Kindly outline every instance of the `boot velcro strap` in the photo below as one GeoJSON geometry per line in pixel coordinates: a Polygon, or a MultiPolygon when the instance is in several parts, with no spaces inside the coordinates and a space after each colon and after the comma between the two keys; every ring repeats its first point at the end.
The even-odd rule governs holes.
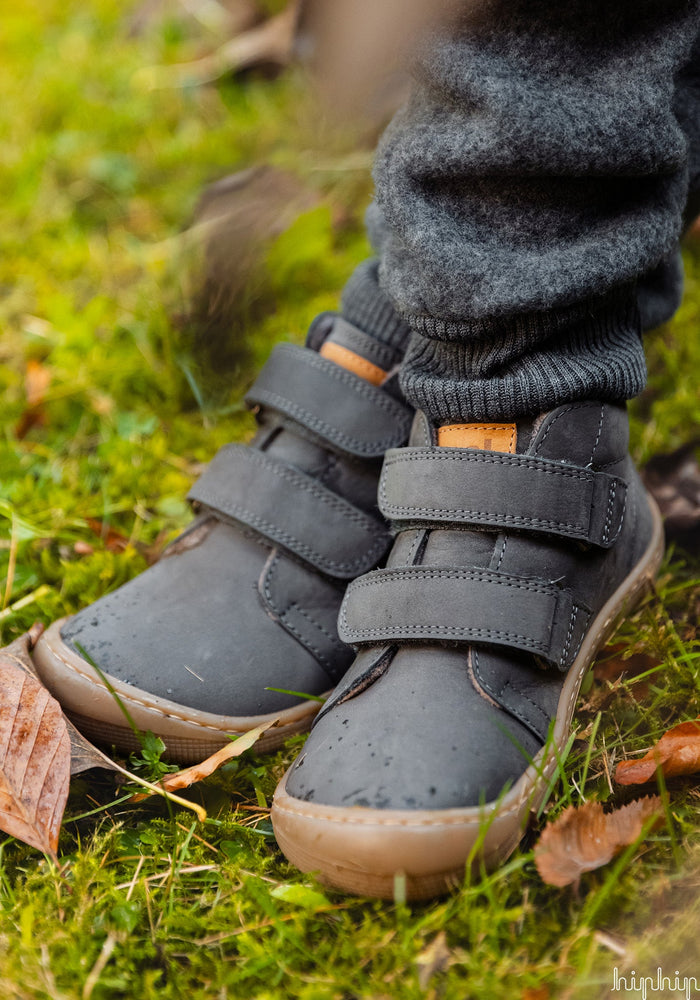
{"type": "Polygon", "coordinates": [[[312,478],[277,458],[243,445],[231,444],[220,450],[188,494],[188,499],[210,509],[218,516],[238,522],[253,529],[273,543],[280,545],[327,575],[342,579],[350,579],[374,567],[390,544],[390,535],[382,524],[312,478]]]}
{"type": "Polygon", "coordinates": [[[411,566],[406,568],[376,570],[350,584],[341,607],[338,630],[341,640],[353,644],[416,641],[460,642],[504,646],[529,652],[562,669],[568,668],[576,655],[590,615],[586,609],[576,604],[571,593],[552,582],[474,567],[457,569],[425,566],[411,566]]]}
{"type": "Polygon", "coordinates": [[[410,408],[372,384],[309,349],[281,343],[275,348],[259,376],[245,397],[248,404],[265,406],[293,420],[335,449],[363,458],[381,457],[388,448],[399,446],[407,440],[413,416],[410,408]]]}
{"type": "Polygon", "coordinates": [[[455,448],[404,448],[390,451],[386,456],[379,489],[379,507],[386,517],[394,521],[433,526],[437,523],[480,525],[508,530],[534,530],[562,536],[607,548],[613,545],[622,527],[626,504],[626,485],[620,478],[567,464],[515,454],[455,448]]]}

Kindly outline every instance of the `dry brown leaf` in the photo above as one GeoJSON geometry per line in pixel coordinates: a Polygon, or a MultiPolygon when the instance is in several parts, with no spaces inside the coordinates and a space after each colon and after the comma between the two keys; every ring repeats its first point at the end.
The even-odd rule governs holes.
{"type": "MultiPolygon", "coordinates": [[[[158,560],[162,555],[168,535],[168,531],[161,531],[152,544],[148,544],[131,539],[98,519],[88,518],[87,523],[94,534],[100,537],[106,550],[112,552],[122,552],[132,545],[146,560],[149,566],[158,560]]],[[[83,540],[79,540],[73,544],[72,552],[77,556],[89,556],[94,554],[95,549],[92,544],[83,540]]]]}
{"type": "Polygon", "coordinates": [[[27,404],[31,407],[35,407],[41,404],[44,400],[51,381],[51,371],[39,361],[31,358],[27,363],[25,379],[25,388],[27,404]]]}
{"type": "Polygon", "coordinates": [[[120,770],[114,761],[96,747],[79,732],[70,720],[65,719],[71,746],[71,776],[96,767],[116,771],[120,770]]]}
{"type": "Polygon", "coordinates": [[[45,422],[45,415],[43,411],[43,404],[52,377],[49,369],[36,359],[29,359],[26,366],[25,377],[25,393],[27,406],[15,428],[15,435],[19,440],[23,439],[32,428],[45,422]]]}
{"type": "MultiPolygon", "coordinates": [[[[169,793],[185,788],[208,777],[229,760],[237,757],[252,747],[263,734],[277,724],[278,720],[274,720],[265,724],[250,730],[203,761],[188,768],[166,775],[159,783],[158,788],[169,793]]],[[[148,793],[135,793],[129,801],[138,802],[147,798],[155,792],[148,793]]]]}
{"type": "Polygon", "coordinates": [[[71,761],[71,747],[68,729],[59,704],[38,680],[7,656],[0,658],[0,829],[55,858],[58,844],[58,837],[69,789],[71,761]]]}
{"type": "Polygon", "coordinates": [[[129,546],[130,540],[124,535],[98,519],[92,518],[88,518],[87,523],[94,534],[100,537],[107,551],[116,552],[122,552],[129,546]]]}
{"type": "Polygon", "coordinates": [[[654,779],[659,766],[665,778],[690,774],[700,771],[700,719],[679,724],[666,732],[656,744],[641,759],[619,762],[614,776],[616,783],[624,785],[641,784],[654,779]]]}
{"type": "MultiPolygon", "coordinates": [[[[99,767],[112,770],[119,770],[114,762],[80,734],[73,724],[64,717],[70,741],[71,755],[70,774],[74,775],[94,767],[99,767]]],[[[22,670],[41,684],[31,659],[31,650],[45,629],[41,623],[35,623],[28,632],[0,651],[0,672],[7,663],[22,670]]]]}
{"type": "MultiPolygon", "coordinates": [[[[150,794],[166,795],[179,805],[193,809],[203,822],[207,812],[200,806],[186,801],[127,772],[90,743],[63,714],[59,704],[41,683],[31,659],[31,650],[43,632],[43,626],[38,622],[29,631],[0,652],[0,829],[55,858],[59,832],[66,803],[71,775],[97,766],[115,771],[151,790],[150,794]]],[[[246,734],[249,746],[259,733],[246,734]]],[[[238,754],[246,748],[236,745],[238,754]]]]}
{"type": "Polygon", "coordinates": [[[550,995],[549,988],[545,985],[535,987],[524,987],[522,995],[522,1000],[549,1000],[550,995]]]}
{"type": "Polygon", "coordinates": [[[608,646],[594,664],[594,677],[596,681],[614,681],[623,674],[629,677],[635,677],[650,670],[659,665],[659,660],[645,652],[636,652],[626,656],[629,648],[625,643],[608,646]]]}
{"type": "Polygon", "coordinates": [[[594,870],[609,862],[621,849],[633,843],[640,835],[646,821],[661,812],[661,800],[657,795],[636,800],[609,813],[604,813],[602,803],[588,802],[579,807],[570,806],[554,821],[546,826],[535,848],[535,863],[540,876],[546,883],[559,887],[577,883],[584,872],[594,870]]]}

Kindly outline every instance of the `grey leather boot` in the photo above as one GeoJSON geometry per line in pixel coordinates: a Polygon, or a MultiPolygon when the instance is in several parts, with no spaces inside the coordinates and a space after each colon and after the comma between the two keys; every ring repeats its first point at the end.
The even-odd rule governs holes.
{"type": "Polygon", "coordinates": [[[304,749],[276,791],[271,817],[281,850],[302,870],[320,872],[324,881],[351,892],[391,898],[397,873],[405,876],[409,898],[436,896],[461,880],[470,857],[494,867],[520,842],[530,811],[539,805],[567,738],[582,677],[618,619],[653,578],[663,553],[663,535],[658,511],[646,495],[628,453],[628,422],[624,406],[586,402],[563,406],[534,421],[491,425],[457,425],[436,430],[418,413],[409,447],[387,452],[379,489],[380,508],[398,531],[387,565],[356,580],[348,588],[339,617],[339,636],[357,647],[357,658],[319,714],[304,749]]]}
{"type": "Polygon", "coordinates": [[[230,444],[218,453],[189,495],[199,515],[156,564],[130,582],[69,619],[54,623],[44,634],[32,654],[40,677],[87,736],[126,750],[139,747],[119,702],[139,729],[162,736],[170,756],[183,761],[200,760],[226,743],[228,734],[238,734],[277,717],[281,723],[262,738],[260,748],[276,747],[291,733],[307,729],[320,703],[272,689],[318,696],[334,687],[352,660],[352,650],[340,641],[335,625],[346,582],[378,565],[391,543],[388,527],[375,505],[378,478],[385,449],[407,442],[413,413],[391,389],[385,375],[399,361],[395,351],[338,317],[324,315],[311,328],[307,347],[278,345],[246,398],[256,410],[260,430],[250,446],[230,444]]]}

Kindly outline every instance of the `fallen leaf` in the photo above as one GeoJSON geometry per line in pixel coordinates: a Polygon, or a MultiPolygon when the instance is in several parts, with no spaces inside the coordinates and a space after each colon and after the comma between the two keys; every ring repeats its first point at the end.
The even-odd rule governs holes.
{"type": "Polygon", "coordinates": [[[617,766],[614,777],[616,783],[624,785],[641,784],[654,779],[659,766],[665,778],[690,774],[700,771],[700,719],[679,724],[667,731],[655,745],[642,758],[635,760],[621,761],[617,766]]]}
{"type": "MultiPolygon", "coordinates": [[[[31,659],[31,651],[44,629],[38,622],[29,631],[0,652],[0,829],[55,858],[60,828],[66,803],[71,775],[97,766],[118,772],[129,780],[149,789],[149,794],[165,795],[177,804],[196,812],[201,821],[206,820],[206,811],[200,806],[173,795],[165,789],[151,784],[125,770],[90,743],[63,714],[59,704],[40,682],[31,659]]],[[[268,725],[250,732],[235,745],[230,756],[237,756],[254,742],[268,725]]]]}
{"type": "MultiPolygon", "coordinates": [[[[113,770],[118,770],[117,764],[86,739],[64,715],[65,725],[69,736],[71,753],[70,768],[71,776],[94,767],[113,770]]],[[[31,651],[44,630],[44,626],[37,622],[30,629],[11,644],[0,651],[0,676],[4,667],[8,665],[21,670],[30,677],[41,684],[31,659],[31,651]]],[[[0,709],[0,715],[4,710],[4,705],[0,709]]]]}
{"type": "Polygon", "coordinates": [[[25,379],[25,388],[27,404],[31,407],[37,406],[43,402],[47,391],[51,381],[51,373],[49,369],[36,359],[29,359],[27,363],[25,379]]]}
{"type": "MultiPolygon", "coordinates": [[[[208,777],[229,760],[237,757],[252,747],[263,734],[277,724],[277,719],[250,730],[203,761],[185,769],[167,775],[158,783],[158,789],[170,793],[187,787],[208,777]]],[[[137,793],[132,796],[130,801],[137,802],[149,797],[150,793],[137,793]]]]}
{"type": "Polygon", "coordinates": [[[43,409],[44,400],[52,377],[49,369],[36,359],[29,359],[26,366],[25,377],[25,393],[27,406],[15,428],[15,436],[21,441],[32,428],[45,422],[45,415],[43,409]]]}
{"type": "Polygon", "coordinates": [[[648,698],[650,677],[640,680],[639,676],[658,671],[662,666],[658,658],[642,651],[630,652],[628,644],[623,643],[607,647],[596,661],[593,668],[593,678],[598,686],[601,681],[608,682],[602,690],[599,686],[592,687],[588,699],[588,705],[591,710],[596,706],[602,710],[609,699],[609,695],[625,683],[626,693],[639,703],[643,703],[648,698]]]}
{"type": "Polygon", "coordinates": [[[546,826],[535,848],[535,864],[543,882],[559,887],[577,883],[584,872],[594,870],[609,862],[621,849],[633,843],[640,835],[646,820],[661,813],[661,800],[657,795],[636,800],[609,813],[604,813],[602,803],[588,802],[579,807],[570,806],[555,820],[546,826]]]}
{"type": "Polygon", "coordinates": [[[0,829],[55,858],[58,844],[58,837],[69,789],[71,762],[71,747],[68,729],[59,704],[38,680],[4,655],[0,661],[0,829]]]}
{"type": "Polygon", "coordinates": [[[532,987],[524,987],[522,994],[522,1000],[549,1000],[550,995],[548,987],[543,985],[544,986],[532,987]]]}
{"type": "Polygon", "coordinates": [[[614,681],[623,674],[629,677],[635,677],[650,670],[659,665],[659,660],[644,652],[635,652],[628,656],[628,646],[623,643],[607,647],[594,665],[594,681],[614,681]]]}
{"type": "Polygon", "coordinates": [[[642,470],[643,481],[655,499],[663,516],[667,541],[675,541],[685,549],[696,554],[700,551],[700,468],[695,453],[700,444],[700,440],[694,440],[668,454],[660,454],[653,457],[642,470]]]}
{"type": "MultiPolygon", "coordinates": [[[[165,530],[161,531],[152,543],[148,544],[131,539],[98,519],[88,518],[87,523],[94,534],[100,537],[106,550],[112,552],[123,552],[129,547],[136,549],[146,560],[149,566],[158,561],[163,555],[169,532],[165,530]]],[[[66,547],[65,557],[75,554],[82,557],[94,554],[95,549],[92,544],[84,540],[77,540],[71,548],[66,547]]]]}
{"type": "Polygon", "coordinates": [[[451,956],[446,939],[445,931],[440,931],[435,937],[417,957],[416,961],[420,990],[426,990],[430,980],[436,973],[443,971],[448,967],[451,956]]]}
{"type": "Polygon", "coordinates": [[[89,527],[102,541],[106,550],[113,552],[122,552],[129,546],[130,540],[124,535],[115,529],[110,527],[98,519],[88,517],[87,522],[89,527]]]}

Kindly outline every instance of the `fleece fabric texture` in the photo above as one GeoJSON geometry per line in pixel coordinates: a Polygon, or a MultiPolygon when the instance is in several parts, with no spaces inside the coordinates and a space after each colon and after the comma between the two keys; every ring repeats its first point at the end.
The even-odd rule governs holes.
{"type": "Polygon", "coordinates": [[[376,199],[367,222],[380,257],[380,283],[412,331],[400,381],[407,399],[439,422],[502,419],[537,413],[579,398],[622,400],[640,392],[646,379],[640,328],[665,318],[678,301],[681,278],[676,257],[686,204],[700,186],[699,0],[472,0],[425,48],[417,63],[412,96],[382,137],[375,164],[376,199]]]}

